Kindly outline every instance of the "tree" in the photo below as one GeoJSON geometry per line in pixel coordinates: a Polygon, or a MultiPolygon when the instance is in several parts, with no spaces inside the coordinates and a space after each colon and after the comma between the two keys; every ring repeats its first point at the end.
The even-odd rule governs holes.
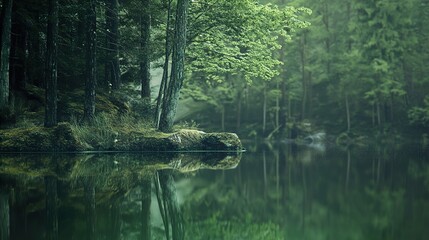
{"type": "Polygon", "coordinates": [[[166,21],[165,32],[165,40],[164,55],[163,72],[160,86],[158,95],[156,100],[156,104],[155,115],[154,120],[156,128],[159,128],[159,123],[162,104],[164,97],[166,94],[168,77],[169,73],[169,62],[171,53],[170,32],[170,28],[171,10],[172,0],[166,0],[167,17],[166,21]]]}
{"type": "Polygon", "coordinates": [[[95,0],[88,0],[88,4],[86,14],[87,31],[86,32],[86,67],[85,90],[84,117],[84,121],[90,121],[94,118],[95,110],[95,103],[96,75],[96,5],[95,0]]]}
{"type": "Polygon", "coordinates": [[[175,26],[174,39],[172,60],[171,77],[168,87],[167,92],[164,98],[160,120],[159,129],[164,132],[171,131],[173,125],[174,117],[176,112],[181,88],[184,80],[185,60],[186,34],[187,24],[187,17],[189,0],[178,0],[176,8],[176,15],[175,26]]]}
{"type": "Polygon", "coordinates": [[[55,126],[57,123],[57,46],[58,24],[58,0],[49,0],[47,39],[46,67],[45,79],[46,85],[46,93],[45,116],[45,126],[48,127],[55,126]]]}
{"type": "Polygon", "coordinates": [[[3,2],[1,18],[2,22],[1,35],[1,42],[0,71],[0,109],[9,107],[9,63],[11,32],[11,16],[13,0],[5,0],[3,2]]]}
{"type": "Polygon", "coordinates": [[[150,9],[151,5],[151,0],[142,0],[142,4],[143,8],[141,17],[140,22],[140,28],[141,36],[140,43],[141,49],[140,72],[141,91],[141,95],[142,99],[146,99],[150,100],[151,93],[150,82],[150,59],[149,54],[150,56],[150,45],[149,47],[150,39],[151,17],[150,9]]]}
{"type": "Polygon", "coordinates": [[[368,82],[371,87],[365,94],[366,99],[374,105],[377,124],[380,125],[386,121],[393,121],[394,106],[393,101],[395,97],[401,97],[405,95],[403,79],[403,76],[399,70],[402,58],[405,48],[406,41],[400,39],[401,31],[409,27],[408,15],[409,3],[401,1],[393,1],[380,0],[376,1],[364,1],[357,4],[359,29],[364,57],[371,64],[370,73],[370,78],[368,82]]]}
{"type": "Polygon", "coordinates": [[[106,28],[107,54],[107,58],[105,68],[105,81],[111,84],[112,89],[116,90],[120,88],[121,82],[121,77],[119,59],[119,28],[118,5],[118,0],[106,0],[106,28]]]}
{"type": "MultiPolygon", "coordinates": [[[[308,23],[299,19],[301,14],[309,13],[309,9],[289,7],[280,8],[272,4],[263,5],[251,0],[246,1],[199,1],[192,4],[190,9],[189,38],[189,45],[187,57],[190,79],[186,86],[193,90],[185,92],[197,101],[204,101],[214,106],[217,111],[223,116],[225,115],[225,104],[235,102],[236,130],[240,129],[242,118],[242,104],[247,101],[249,89],[255,90],[253,101],[257,99],[252,106],[259,106],[263,102],[267,103],[268,98],[259,99],[263,94],[262,90],[267,86],[267,95],[274,96],[279,99],[278,91],[271,91],[268,87],[279,74],[283,64],[276,55],[277,51],[291,39],[291,33],[297,29],[307,27],[308,23]]],[[[272,109],[267,104],[265,106],[265,113],[272,109]]]]}

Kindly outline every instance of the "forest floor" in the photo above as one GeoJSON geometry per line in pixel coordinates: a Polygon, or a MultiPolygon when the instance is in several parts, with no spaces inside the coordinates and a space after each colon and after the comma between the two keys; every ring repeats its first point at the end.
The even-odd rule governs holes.
{"type": "Polygon", "coordinates": [[[80,151],[195,151],[199,150],[214,151],[242,151],[241,142],[237,135],[232,133],[207,133],[194,129],[190,126],[175,126],[173,133],[163,133],[155,129],[150,119],[153,114],[153,107],[131,98],[129,93],[124,92],[115,94],[107,93],[98,93],[96,97],[96,118],[90,123],[81,122],[83,114],[83,103],[84,95],[83,91],[74,91],[60,94],[58,104],[58,118],[60,122],[57,126],[49,128],[43,127],[44,115],[44,90],[30,85],[16,97],[14,114],[2,114],[0,134],[0,152],[48,152],[57,151],[61,152],[80,151]]]}

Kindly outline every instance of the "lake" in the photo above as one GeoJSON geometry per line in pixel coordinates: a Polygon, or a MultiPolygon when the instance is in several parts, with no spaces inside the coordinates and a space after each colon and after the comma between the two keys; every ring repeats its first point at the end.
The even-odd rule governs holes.
{"type": "Polygon", "coordinates": [[[263,144],[250,143],[245,144],[248,151],[241,154],[211,153],[98,153],[76,154],[0,154],[0,235],[2,239],[165,239],[167,231],[170,239],[385,239],[428,239],[429,232],[429,149],[418,143],[396,143],[373,144],[369,146],[344,148],[333,146],[287,144],[283,143],[263,144]]]}

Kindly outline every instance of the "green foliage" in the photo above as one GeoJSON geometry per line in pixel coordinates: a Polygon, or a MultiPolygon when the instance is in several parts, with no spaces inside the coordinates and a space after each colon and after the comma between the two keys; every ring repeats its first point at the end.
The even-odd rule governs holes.
{"type": "Polygon", "coordinates": [[[300,20],[299,16],[305,13],[309,13],[309,9],[288,7],[281,9],[277,6],[269,4],[264,5],[252,0],[238,1],[197,1],[192,4],[190,10],[190,45],[188,50],[189,70],[194,73],[204,74],[205,80],[223,82],[223,76],[228,73],[234,77],[239,76],[249,83],[253,80],[258,78],[269,80],[278,74],[276,66],[282,63],[278,59],[274,58],[272,52],[282,46],[278,43],[279,36],[286,40],[290,39],[289,33],[298,28],[304,28],[308,26],[307,22],[300,20]],[[215,11],[207,11],[207,9],[215,9],[215,11]]]}
{"type": "Polygon", "coordinates": [[[422,107],[413,107],[413,108],[409,110],[408,115],[409,118],[411,123],[414,124],[426,126],[426,127],[429,126],[429,94],[427,97],[426,95],[424,102],[424,106],[422,107]]]}

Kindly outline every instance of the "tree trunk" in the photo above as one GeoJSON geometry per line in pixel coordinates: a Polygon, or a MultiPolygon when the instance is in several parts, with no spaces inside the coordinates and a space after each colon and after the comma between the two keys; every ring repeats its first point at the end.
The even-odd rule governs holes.
{"type": "Polygon", "coordinates": [[[151,181],[149,180],[143,180],[141,188],[142,194],[142,228],[141,239],[144,240],[150,240],[151,238],[151,226],[150,221],[151,217],[150,216],[151,196],[151,181]]]}
{"type": "Polygon", "coordinates": [[[44,125],[47,127],[51,127],[57,125],[57,47],[58,25],[58,0],[49,0],[49,13],[48,17],[47,38],[46,68],[45,79],[45,84],[46,88],[45,93],[46,98],[45,111],[45,121],[44,125]]]}
{"type": "Polygon", "coordinates": [[[266,123],[267,107],[267,99],[266,86],[264,86],[263,97],[263,113],[262,118],[263,116],[262,123],[262,131],[264,135],[266,131],[266,123]]]}
{"type": "MultiPolygon", "coordinates": [[[[278,128],[279,126],[279,122],[280,118],[279,120],[280,108],[280,98],[277,94],[276,98],[275,113],[275,128],[278,128]]],[[[280,90],[280,85],[278,81],[277,80],[276,86],[276,90],[280,90]]]]}
{"type": "Polygon", "coordinates": [[[0,68],[0,109],[8,107],[9,103],[9,62],[11,39],[11,16],[13,0],[3,0],[2,3],[2,11],[1,18],[2,22],[1,35],[1,45],[0,68]]]}
{"type": "Polygon", "coordinates": [[[166,29],[165,52],[162,78],[158,95],[157,100],[155,115],[155,124],[156,128],[159,128],[160,115],[161,111],[161,107],[164,97],[166,94],[166,90],[168,85],[169,61],[171,51],[170,42],[170,28],[171,10],[171,6],[172,0],[167,0],[167,16],[166,29]]]}
{"type": "Polygon", "coordinates": [[[58,208],[57,203],[58,199],[57,192],[57,180],[55,177],[51,176],[46,176],[44,180],[45,180],[46,194],[46,227],[47,239],[49,240],[53,240],[58,239],[58,208]]]}
{"type": "Polygon", "coordinates": [[[173,49],[171,79],[169,83],[168,89],[162,109],[159,128],[161,131],[166,132],[171,131],[173,125],[174,117],[176,113],[180,92],[184,79],[185,52],[186,40],[186,21],[188,9],[189,0],[178,0],[177,4],[176,15],[175,31],[173,49]]]}
{"type": "Polygon", "coordinates": [[[95,100],[96,92],[95,94],[96,82],[96,4],[95,0],[89,0],[89,4],[87,8],[86,23],[87,23],[86,40],[86,70],[85,93],[84,116],[84,120],[90,122],[93,120],[95,113],[95,100]]]}
{"type": "Polygon", "coordinates": [[[106,30],[107,52],[107,59],[105,67],[106,68],[105,75],[106,73],[105,80],[106,82],[111,84],[112,89],[115,90],[119,89],[121,84],[121,78],[119,62],[119,31],[118,4],[118,0],[106,0],[106,30]]]}
{"type": "Polygon", "coordinates": [[[221,127],[222,131],[225,131],[225,107],[226,106],[222,105],[221,112],[221,127]]]}
{"type": "Polygon", "coordinates": [[[9,193],[7,189],[4,189],[0,188],[0,240],[9,240],[10,236],[10,217],[9,198],[9,193]]]}
{"type": "MultiPolygon", "coordinates": [[[[41,87],[43,86],[42,79],[43,81],[43,69],[39,66],[44,66],[42,63],[40,45],[40,36],[39,31],[29,31],[28,52],[28,61],[27,63],[29,67],[28,70],[28,79],[31,84],[41,87]]],[[[32,17],[35,21],[35,25],[40,25],[40,15],[39,11],[32,12],[32,17]]]]}
{"type": "MultiPolygon", "coordinates": [[[[27,43],[27,24],[24,20],[17,17],[17,7],[15,4],[12,8],[12,16],[11,35],[10,58],[10,63],[9,69],[10,77],[10,90],[12,95],[16,91],[23,90],[25,89],[25,85],[27,81],[26,63],[27,43]]],[[[11,102],[14,99],[10,96],[11,102]]]]}
{"type": "Polygon", "coordinates": [[[346,109],[347,125],[347,132],[350,132],[351,125],[350,116],[350,112],[349,105],[348,96],[347,93],[345,97],[346,109]]]}
{"type": "Polygon", "coordinates": [[[237,104],[236,121],[236,131],[239,131],[241,126],[241,120],[242,104],[242,95],[241,90],[238,94],[237,104]]]}
{"type": "MultiPolygon", "coordinates": [[[[330,40],[330,20],[329,16],[330,16],[329,10],[329,6],[327,2],[324,2],[323,5],[324,10],[323,11],[322,21],[325,27],[325,29],[327,33],[327,35],[325,39],[325,43],[326,51],[327,55],[330,56],[331,38],[330,40]]],[[[331,62],[328,56],[326,64],[327,76],[330,77],[331,73],[331,62]]]]}
{"type": "Polygon", "coordinates": [[[377,116],[377,122],[378,126],[381,126],[381,115],[380,108],[380,104],[377,100],[376,104],[377,116]]]}
{"type": "Polygon", "coordinates": [[[306,36],[306,34],[305,32],[301,38],[301,47],[300,51],[301,63],[301,68],[302,82],[303,94],[302,98],[302,102],[301,119],[305,119],[306,118],[306,114],[307,96],[307,92],[308,88],[305,73],[305,67],[306,63],[305,58],[306,36]]]}
{"type": "Polygon", "coordinates": [[[392,98],[395,98],[391,95],[389,99],[390,111],[390,122],[393,123],[395,122],[394,115],[394,99],[392,98]]]}
{"type": "Polygon", "coordinates": [[[140,65],[141,92],[141,96],[143,100],[150,100],[151,95],[150,82],[150,69],[149,46],[150,35],[151,21],[151,16],[149,8],[151,3],[150,0],[142,0],[143,10],[140,21],[141,38],[140,40],[142,55],[140,65]]]}

